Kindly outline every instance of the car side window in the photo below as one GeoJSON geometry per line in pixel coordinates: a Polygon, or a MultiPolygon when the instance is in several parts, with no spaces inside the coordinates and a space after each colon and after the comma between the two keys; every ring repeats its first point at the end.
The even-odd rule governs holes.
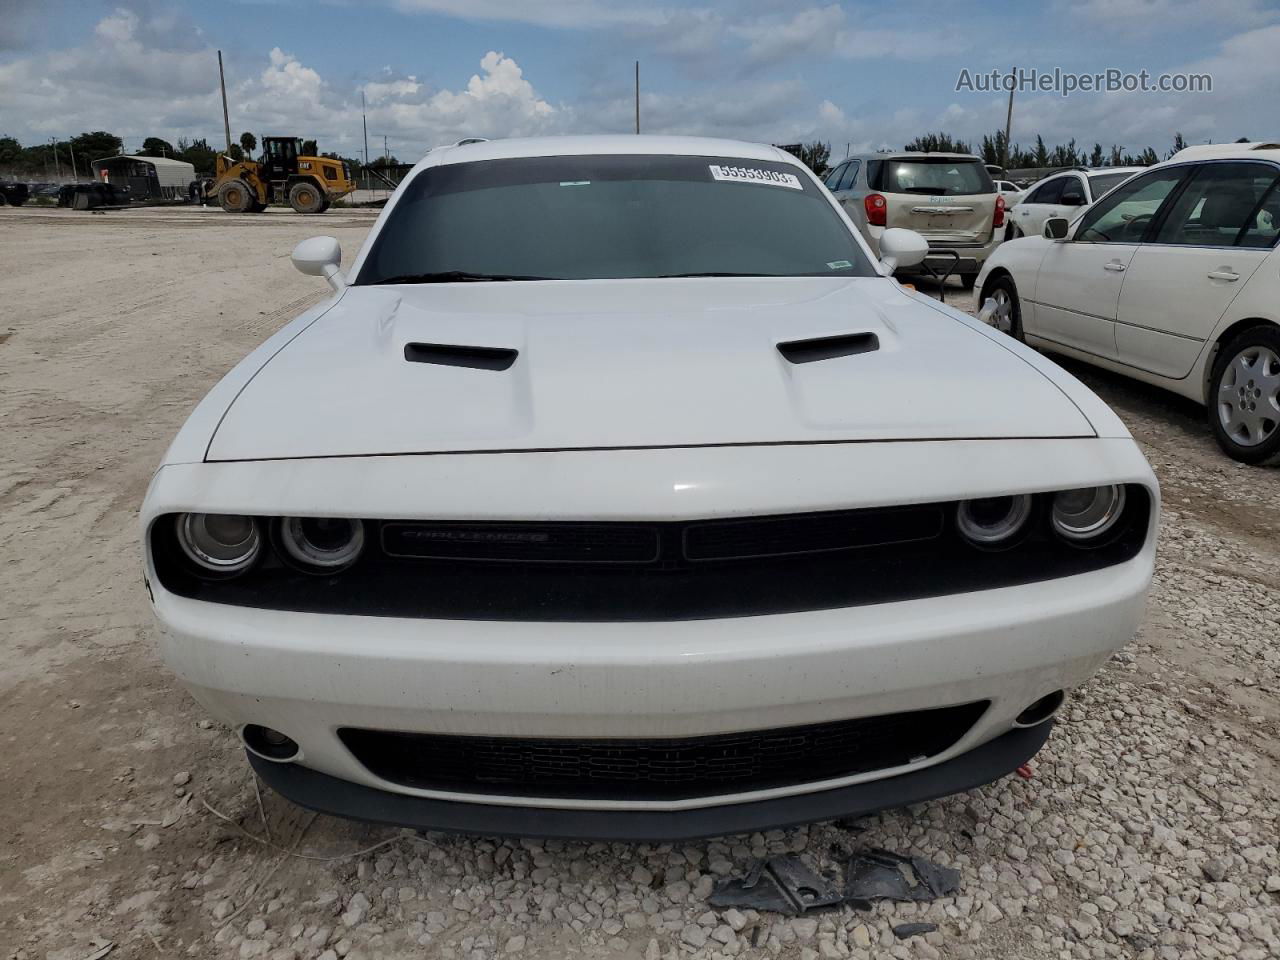
{"type": "Polygon", "coordinates": [[[870,189],[876,191],[883,189],[882,176],[884,165],[884,161],[880,160],[869,160],[867,170],[867,184],[870,189]]]}
{"type": "Polygon", "coordinates": [[[1065,178],[1054,178],[1037,188],[1024,202],[1031,203],[1056,204],[1060,199],[1065,178]]]}
{"type": "Polygon", "coordinates": [[[824,186],[829,190],[833,192],[838,188],[838,184],[841,176],[847,166],[847,162],[837,166],[830,172],[824,180],[824,186]]]}
{"type": "Polygon", "coordinates": [[[1269,246],[1275,241],[1277,224],[1264,210],[1265,200],[1274,190],[1278,176],[1276,169],[1264,164],[1242,162],[1238,163],[1209,163],[1199,168],[1170,208],[1152,242],[1159,244],[1224,247],[1240,244],[1251,246],[1269,246]]]}
{"type": "Polygon", "coordinates": [[[1255,213],[1246,223],[1245,227],[1236,242],[1239,246],[1255,248],[1271,248],[1280,237],[1280,180],[1274,180],[1261,199],[1255,213]]]}
{"type": "Polygon", "coordinates": [[[1077,242],[1108,243],[1140,243],[1156,215],[1166,200],[1189,173],[1189,167],[1174,167],[1157,170],[1132,179],[1106,196],[1086,212],[1074,237],[1077,242]]]}
{"type": "Polygon", "coordinates": [[[860,161],[855,160],[848,162],[839,183],[838,190],[848,190],[852,189],[857,177],[860,166],[860,161]]]}
{"type": "Polygon", "coordinates": [[[1063,182],[1061,197],[1059,202],[1064,205],[1071,206],[1081,206],[1087,202],[1087,195],[1080,177],[1071,176],[1062,178],[1063,182]]]}

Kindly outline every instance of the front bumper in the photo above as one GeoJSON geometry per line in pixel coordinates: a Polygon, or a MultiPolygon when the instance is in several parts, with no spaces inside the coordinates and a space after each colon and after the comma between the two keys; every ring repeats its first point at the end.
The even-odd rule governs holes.
{"type": "MultiPolygon", "coordinates": [[[[913,783],[933,783],[918,799],[972,786],[979,770],[997,777],[1040,746],[1020,737],[1003,770],[968,755],[1006,737],[1022,709],[1047,694],[1079,685],[1132,636],[1140,621],[1154,562],[1156,509],[1146,543],[1133,559],[1092,573],[1011,587],[892,603],[772,615],[661,622],[526,622],[426,619],[299,613],[208,603],[168,594],[152,579],[165,659],[199,700],[234,729],[253,723],[283,731],[302,748],[295,765],[263,774],[300,803],[356,816],[462,829],[557,833],[579,814],[601,835],[726,832],[748,823],[792,822],[912,800],[913,783]],[[413,788],[378,778],[346,748],[336,732],[343,728],[500,737],[686,738],[815,724],[975,702],[990,703],[980,718],[948,749],[914,763],[846,777],[729,794],[660,800],[488,795],[413,788]],[[947,778],[921,781],[902,778],[945,767],[947,778]],[[636,826],[609,826],[608,814],[636,826]],[[882,793],[868,785],[896,782],[882,793]]],[[[606,452],[508,457],[438,457],[174,466],[159,471],[143,511],[144,526],[159,514],[190,509],[276,513],[332,511],[334,492],[355,515],[475,517],[504,490],[519,489],[512,474],[538,477],[538,512],[548,518],[747,515],[781,509],[820,509],[849,504],[850,478],[857,478],[860,505],[991,495],[1009,485],[1009,463],[1019,463],[1019,486],[1032,491],[1119,481],[1144,483],[1157,496],[1151,472],[1131,440],[1069,440],[831,445],[790,449],[785,491],[778,485],[777,451],[750,449],[661,451],[626,458],[606,452]]]]}
{"type": "Polygon", "coordinates": [[[1131,561],[1088,574],[1032,584],[914,601],[780,615],[654,623],[444,621],[325,615],[231,607],[157,593],[164,658],[200,701],[235,729],[251,722],[285,732],[301,746],[300,764],[320,773],[394,793],[511,807],[675,811],[814,793],[913,771],[957,757],[1009,731],[1018,713],[1048,693],[1077,686],[1132,636],[1140,621],[1154,552],[1146,550],[1131,561]],[[990,707],[950,749],[917,763],[826,781],[671,801],[578,799],[474,794],[413,788],[382,780],[358,761],[337,735],[341,728],[502,737],[682,738],[814,724],[983,701],[990,707]]]}
{"type": "Polygon", "coordinates": [[[250,764],[265,784],[300,806],[330,815],[415,828],[495,836],[546,837],[637,842],[675,841],[742,833],[870,813],[930,800],[981,786],[1011,772],[1031,758],[1047,740],[1053,724],[1051,720],[1034,727],[1016,729],[950,761],[910,773],[819,792],[737,804],[675,811],[649,810],[628,811],[564,809],[460,802],[396,794],[333,777],[298,765],[275,764],[248,753],[250,764]]]}

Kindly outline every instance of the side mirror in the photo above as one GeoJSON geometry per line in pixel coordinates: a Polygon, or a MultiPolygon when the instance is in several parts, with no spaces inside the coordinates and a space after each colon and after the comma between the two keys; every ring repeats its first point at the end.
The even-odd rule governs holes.
{"type": "Polygon", "coordinates": [[[326,236],[316,236],[303,241],[296,245],[291,255],[291,259],[296,269],[305,275],[324,277],[336,293],[340,292],[346,287],[340,271],[341,251],[339,242],[334,238],[326,236]]]}
{"type": "Polygon", "coordinates": [[[1069,221],[1063,217],[1052,217],[1045,221],[1043,233],[1043,237],[1056,241],[1062,241],[1066,239],[1069,227],[1069,221]]]}
{"type": "Polygon", "coordinates": [[[885,275],[891,275],[898,268],[913,266],[923,262],[929,250],[928,243],[922,235],[915,231],[902,228],[889,228],[884,231],[879,240],[879,245],[881,257],[880,264],[885,275]]]}

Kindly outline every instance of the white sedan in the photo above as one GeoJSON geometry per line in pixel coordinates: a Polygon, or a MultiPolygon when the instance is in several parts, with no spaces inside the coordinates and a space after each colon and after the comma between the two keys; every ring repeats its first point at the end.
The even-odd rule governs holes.
{"type": "Polygon", "coordinates": [[[1047,219],[1054,217],[1075,218],[1086,207],[1135,174],[1146,169],[1139,167],[1113,167],[1067,171],[1046,178],[1029,187],[1017,200],[1017,210],[1011,212],[1006,237],[1011,240],[1024,236],[1040,236],[1047,219]]]}
{"type": "Polygon", "coordinates": [[[1274,144],[1223,144],[1189,148],[1118,187],[1070,224],[1062,218],[1047,221],[1044,235],[1004,243],[979,276],[978,289],[993,302],[996,324],[1029,344],[1079,359],[1170,390],[1207,406],[1210,427],[1224,452],[1243,463],[1262,464],[1280,460],[1280,209],[1280,149],[1274,144]]]}
{"type": "Polygon", "coordinates": [[[333,239],[306,240],[293,253],[300,270],[328,278],[335,296],[284,327],[228,374],[199,405],[166,454],[141,509],[147,575],[167,663],[210,711],[238,733],[260,778],[299,804],[348,817],[471,832],[650,839],[722,834],[863,812],[971,788],[1012,771],[1039,750],[1065,697],[1134,634],[1152,576],[1159,489],[1143,456],[1116,416],[1072,376],[994,329],[899,285],[890,275],[927,252],[918,234],[886,230],[877,263],[852,224],[807,168],[776,148],[710,139],[618,136],[474,143],[431,151],[394,194],[348,272],[333,239]]]}

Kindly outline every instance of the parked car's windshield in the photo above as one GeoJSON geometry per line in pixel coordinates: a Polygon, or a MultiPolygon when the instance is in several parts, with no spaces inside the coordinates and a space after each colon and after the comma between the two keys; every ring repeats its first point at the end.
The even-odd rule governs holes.
{"type": "Polygon", "coordinates": [[[886,159],[880,166],[875,182],[870,184],[873,189],[889,193],[906,193],[947,196],[987,194],[996,192],[991,177],[980,161],[939,157],[900,159],[886,159]]]}
{"type": "Polygon", "coordinates": [[[1093,175],[1089,177],[1092,194],[1095,200],[1099,198],[1124,181],[1134,175],[1133,170],[1128,172],[1093,175]]]}
{"type": "Polygon", "coordinates": [[[408,183],[371,247],[356,282],[362,284],[521,279],[579,279],[713,276],[876,276],[875,270],[819,186],[787,163],[717,157],[608,155],[517,158],[442,165],[425,170],[408,183]]]}

